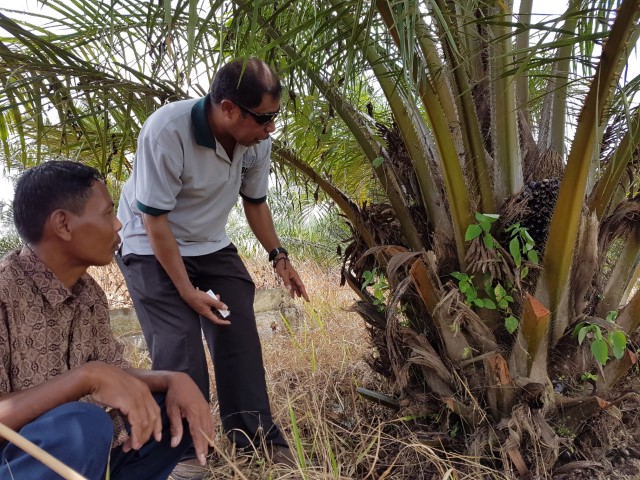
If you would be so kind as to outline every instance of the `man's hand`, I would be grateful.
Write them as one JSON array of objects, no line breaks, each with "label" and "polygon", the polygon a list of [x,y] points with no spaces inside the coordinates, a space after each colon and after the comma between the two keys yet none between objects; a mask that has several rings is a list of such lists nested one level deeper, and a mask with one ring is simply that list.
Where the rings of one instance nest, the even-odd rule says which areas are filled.
[{"label": "man's hand", "polygon": [[181,442],[183,434],[183,419],[187,420],[198,460],[202,466],[206,465],[206,457],[209,445],[213,446],[215,431],[215,424],[208,405],[199,389],[187,374],[179,372],[172,372],[169,381],[166,396],[166,407],[171,426],[171,446],[175,447]]},{"label": "man's hand", "polygon": [[185,302],[198,314],[218,325],[231,325],[229,321],[220,318],[213,313],[212,308],[221,309],[228,309],[223,303],[194,288],[189,278],[176,240],[170,227],[167,214],[156,216],[143,214],[142,218],[155,256],[167,274]]},{"label": "man's hand", "polygon": [[[267,252],[271,252],[275,248],[282,245],[275,231],[270,210],[266,202],[254,203],[243,199],[243,204],[246,218],[252,230],[261,244]],[[307,302],[309,299],[305,287],[297,272],[291,265],[287,257],[277,262],[274,267],[277,273],[282,279],[285,286],[289,291],[292,297],[303,297]],[[278,256],[273,260],[278,260]]]},{"label": "man's hand", "polygon": [[120,411],[127,419],[131,427],[131,436],[123,446],[125,453],[131,449],[138,450],[153,436],[157,442],[161,440],[162,428],[160,409],[149,388],[145,383],[119,368],[102,362],[90,362],[78,368],[83,370],[90,388],[89,393],[95,400]]},{"label": "man's hand", "polygon": [[281,278],[285,286],[289,291],[292,298],[299,297],[303,297],[308,303],[309,299],[305,287],[297,272],[287,257],[278,260],[275,267],[276,272]]},{"label": "man's hand", "polygon": [[214,314],[213,309],[228,310],[228,307],[222,302],[216,298],[210,296],[206,293],[195,288],[194,288],[181,298],[195,311],[200,315],[210,320],[215,324],[223,326],[232,324],[229,320],[225,320]]}]

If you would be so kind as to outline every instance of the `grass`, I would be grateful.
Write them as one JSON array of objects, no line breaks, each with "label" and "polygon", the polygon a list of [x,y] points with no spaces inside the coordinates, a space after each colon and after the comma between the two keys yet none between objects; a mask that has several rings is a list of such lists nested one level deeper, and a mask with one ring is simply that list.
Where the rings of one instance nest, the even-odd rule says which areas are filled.
[{"label": "grass", "polygon": [[[305,315],[300,325],[293,327],[284,319],[275,334],[262,339],[263,354],[273,415],[291,446],[297,459],[297,470],[271,464],[260,455],[235,455],[232,444],[221,434],[209,465],[212,479],[270,479],[303,478],[307,480],[332,479],[392,479],[396,480],[505,478],[495,471],[484,467],[475,459],[446,454],[417,427],[421,420],[420,415],[403,417],[387,408],[365,401],[355,391],[360,386],[384,393],[392,393],[392,387],[370,369],[364,360],[370,352],[364,321],[349,309],[356,297],[348,287],[339,288],[339,268],[297,262],[297,266],[312,300],[308,303],[300,301]],[[106,291],[112,306],[121,307],[130,305],[123,282],[116,265],[90,271]],[[272,270],[263,260],[246,260],[258,288],[267,288],[279,285]],[[148,366],[148,355],[130,347],[128,354],[135,365]],[[117,335],[126,335],[137,329],[136,325],[114,324]],[[217,403],[213,389],[212,412],[217,415]]]}]

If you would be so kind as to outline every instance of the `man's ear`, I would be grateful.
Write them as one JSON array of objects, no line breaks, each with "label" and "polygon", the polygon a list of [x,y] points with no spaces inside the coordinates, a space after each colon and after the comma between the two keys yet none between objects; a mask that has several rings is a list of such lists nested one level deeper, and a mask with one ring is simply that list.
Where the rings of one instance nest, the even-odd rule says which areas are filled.
[{"label": "man's ear", "polygon": [[70,216],[69,212],[61,209],[59,209],[52,212],[45,224],[45,234],[47,229],[49,230],[50,234],[65,241],[70,241],[72,237],[72,230],[70,222]]},{"label": "man's ear", "polygon": [[238,108],[234,103],[227,99],[223,99],[220,103],[220,107],[225,117],[231,117],[235,112]]}]

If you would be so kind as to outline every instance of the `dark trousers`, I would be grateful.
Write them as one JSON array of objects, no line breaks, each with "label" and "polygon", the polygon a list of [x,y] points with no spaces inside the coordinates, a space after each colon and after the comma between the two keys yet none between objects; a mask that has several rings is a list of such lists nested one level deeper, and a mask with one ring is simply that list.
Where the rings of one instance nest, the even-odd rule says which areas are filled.
[{"label": "dark trousers", "polygon": [[[111,449],[113,434],[113,425],[110,416],[101,408],[95,405],[83,402],[72,402],[64,404],[42,415],[23,427],[19,433],[26,438],[65,464],[90,480],[104,480],[108,464],[111,480],[166,480],[191,443],[188,426],[185,424],[185,434],[181,443],[175,449],[170,446],[171,434],[164,404],[165,395],[154,395],[162,411],[163,432],[161,443],[151,439],[140,449],[124,453],[120,447]],[[50,480],[63,478],[42,463],[9,442],[0,451],[0,479],[29,479]]]},{"label": "dark trousers", "polygon": [[208,255],[182,258],[193,285],[203,291],[213,290],[229,308],[231,325],[219,326],[200,316],[182,300],[168,275],[154,256],[131,254],[116,258],[124,276],[151,355],[153,369],[187,372],[209,400],[209,377],[202,337],[203,332],[212,356],[222,424],[228,437],[241,448],[248,447],[264,437],[271,444],[288,445],[273,422],[267,394],[261,347],[253,309],[255,285],[238,255],[235,246],[231,245],[219,251]]}]

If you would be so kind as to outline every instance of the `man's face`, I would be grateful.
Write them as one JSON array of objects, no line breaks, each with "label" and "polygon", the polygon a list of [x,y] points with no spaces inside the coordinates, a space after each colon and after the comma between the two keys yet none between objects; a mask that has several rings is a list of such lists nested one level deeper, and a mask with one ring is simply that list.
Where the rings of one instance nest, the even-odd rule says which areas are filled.
[{"label": "man's face", "polygon": [[261,114],[272,114],[278,112],[280,108],[280,98],[275,98],[269,95],[264,95],[261,103],[256,107],[250,109],[253,114],[247,111],[246,107],[235,105],[238,113],[234,127],[232,130],[236,142],[241,145],[249,147],[255,145],[268,138],[271,133],[275,130],[275,121],[270,121],[261,125],[254,117],[257,115],[259,119]]},{"label": "man's face", "polygon": [[101,181],[94,181],[91,191],[91,195],[86,202],[83,213],[79,215],[71,213],[69,223],[72,229],[71,252],[76,258],[79,264],[88,266],[95,265],[106,265],[110,263],[115,252],[118,248],[120,241],[118,233],[122,225],[115,215],[114,204],[106,187]]}]

